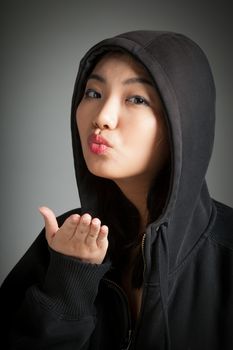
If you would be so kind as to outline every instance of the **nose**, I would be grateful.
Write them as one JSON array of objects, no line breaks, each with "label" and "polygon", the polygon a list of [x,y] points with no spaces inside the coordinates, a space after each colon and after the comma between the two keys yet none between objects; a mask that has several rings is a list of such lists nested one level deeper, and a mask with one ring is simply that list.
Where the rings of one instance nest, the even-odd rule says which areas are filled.
[{"label": "nose", "polygon": [[118,123],[119,117],[119,105],[116,100],[117,99],[111,98],[107,100],[102,102],[102,103],[98,109],[97,108],[95,119],[94,117],[93,123],[94,127],[102,130],[105,129],[115,129]]}]

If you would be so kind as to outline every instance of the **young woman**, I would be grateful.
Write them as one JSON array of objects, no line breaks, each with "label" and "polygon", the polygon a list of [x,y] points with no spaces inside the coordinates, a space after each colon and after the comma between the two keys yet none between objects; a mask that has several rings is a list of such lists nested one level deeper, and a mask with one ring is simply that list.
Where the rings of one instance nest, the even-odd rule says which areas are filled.
[{"label": "young woman", "polygon": [[196,349],[231,349],[233,345],[232,325],[233,317],[233,210],[211,198],[208,192],[205,177],[213,146],[215,111],[215,87],[207,59],[201,49],[192,41],[183,35],[168,32],[134,31],[104,40],[90,49],[81,61],[72,99],[71,125],[75,168],[81,207],[56,218],[52,210],[46,207],[39,208],[45,220],[45,228],[1,286],[2,320],[4,324],[4,333],[10,349],[78,349],[83,350],[102,349],[167,349],[179,350]]}]

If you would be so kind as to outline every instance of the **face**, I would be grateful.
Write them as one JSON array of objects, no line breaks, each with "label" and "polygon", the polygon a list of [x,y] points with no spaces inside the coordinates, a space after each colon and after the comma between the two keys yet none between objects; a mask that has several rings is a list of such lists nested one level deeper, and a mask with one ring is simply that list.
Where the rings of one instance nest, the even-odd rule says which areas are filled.
[{"label": "face", "polygon": [[118,184],[122,181],[135,180],[140,184],[149,184],[167,160],[169,151],[167,131],[162,111],[162,104],[149,76],[143,67],[130,56],[126,54],[112,53],[106,55],[98,62],[87,81],[84,95],[77,109],[76,116],[77,126],[79,131],[84,158],[90,172],[97,176],[111,179]]}]

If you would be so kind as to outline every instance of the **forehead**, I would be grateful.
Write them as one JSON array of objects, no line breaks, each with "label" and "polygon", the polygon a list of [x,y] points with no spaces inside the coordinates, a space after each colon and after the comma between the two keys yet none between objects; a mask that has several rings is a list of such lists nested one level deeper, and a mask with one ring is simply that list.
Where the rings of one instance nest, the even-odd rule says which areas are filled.
[{"label": "forehead", "polygon": [[113,68],[115,73],[134,73],[144,77],[150,78],[149,74],[141,63],[134,58],[129,54],[122,52],[109,52],[99,59],[99,60],[96,64],[92,72],[96,73],[97,72],[113,73]]}]

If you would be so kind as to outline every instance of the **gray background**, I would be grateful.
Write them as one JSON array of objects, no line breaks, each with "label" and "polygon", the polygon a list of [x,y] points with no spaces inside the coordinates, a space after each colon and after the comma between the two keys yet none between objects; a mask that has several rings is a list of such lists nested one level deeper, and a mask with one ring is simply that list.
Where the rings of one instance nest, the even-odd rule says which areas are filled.
[{"label": "gray background", "polygon": [[216,134],[214,150],[207,176],[210,192],[213,197],[233,207],[233,188],[232,184],[233,172],[232,153],[233,149],[232,86],[232,9],[229,1],[200,1],[115,1],[80,2],[76,1],[1,1],[0,17],[1,31],[1,99],[0,103],[1,129],[0,145],[1,159],[1,201],[0,282],[23,254],[41,230],[43,222],[37,208],[42,205],[50,206],[57,215],[79,205],[79,202],[73,167],[70,130],[70,105],[72,92],[79,61],[88,48],[100,40],[122,32],[138,29],[172,30],[186,34],[195,40],[205,51],[211,64],[217,88],[217,111]]}]

